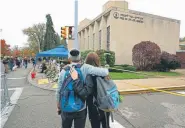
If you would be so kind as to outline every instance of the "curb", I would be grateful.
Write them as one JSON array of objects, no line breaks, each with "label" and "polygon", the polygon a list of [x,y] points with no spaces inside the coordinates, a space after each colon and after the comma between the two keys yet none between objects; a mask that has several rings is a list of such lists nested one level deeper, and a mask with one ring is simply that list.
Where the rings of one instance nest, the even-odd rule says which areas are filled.
[{"label": "curb", "polygon": [[[36,85],[31,82],[31,76],[30,78],[31,73],[33,70],[32,68],[27,77],[28,82],[33,86],[44,90],[52,91],[56,91],[56,89],[53,89],[45,87],[40,87],[43,85],[40,86]],[[48,83],[48,85],[49,85],[49,84]]]},{"label": "curb", "polygon": [[[172,91],[181,90],[185,90],[185,85],[181,85],[181,86],[165,87],[158,88],[152,89],[152,86],[151,89],[140,89],[124,90],[118,90],[120,94],[124,95],[135,94],[150,93],[156,92],[167,91]],[[41,85],[36,85],[31,82],[31,76],[30,78],[31,73],[33,70],[32,68],[27,77],[28,82],[33,86],[44,90],[52,91],[56,91],[56,89],[55,89],[44,87]]]},{"label": "curb", "polygon": [[169,88],[165,87],[164,89],[164,87],[153,89],[141,89],[137,90],[139,89],[125,91],[123,90],[118,90],[120,94],[125,95],[134,94],[149,93],[155,92],[168,91],[174,91],[181,90],[185,90],[185,85],[183,85],[181,86],[167,87]]}]

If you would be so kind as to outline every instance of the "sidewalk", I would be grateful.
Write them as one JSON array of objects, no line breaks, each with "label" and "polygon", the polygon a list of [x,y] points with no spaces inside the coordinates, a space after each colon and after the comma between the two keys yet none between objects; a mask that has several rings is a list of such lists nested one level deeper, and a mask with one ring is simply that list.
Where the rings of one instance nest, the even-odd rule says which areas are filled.
[{"label": "sidewalk", "polygon": [[185,78],[181,77],[177,77],[175,78],[156,78],[144,79],[120,80],[116,80],[115,83],[117,84],[119,92],[122,94],[133,94],[147,92],[156,92],[158,90],[164,90],[168,91],[179,90],[185,89]]},{"label": "sidewalk", "polygon": [[[158,78],[140,79],[122,80],[115,80],[116,86],[117,84],[118,89],[121,94],[134,94],[146,92],[156,92],[156,89],[163,90],[169,90],[167,91],[178,90],[185,89],[185,77],[171,77],[169,78]],[[31,79],[31,75],[28,75],[28,81],[33,85],[43,89],[55,91],[57,86],[57,84],[56,83],[52,83],[50,82],[46,84],[38,84],[38,80],[41,79],[47,79],[45,76],[45,74],[37,73],[35,79]]]}]

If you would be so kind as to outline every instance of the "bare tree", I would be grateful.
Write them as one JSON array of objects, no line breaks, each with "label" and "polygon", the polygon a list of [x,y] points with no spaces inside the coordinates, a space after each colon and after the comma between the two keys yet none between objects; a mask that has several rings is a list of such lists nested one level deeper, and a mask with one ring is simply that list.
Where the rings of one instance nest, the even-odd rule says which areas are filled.
[{"label": "bare tree", "polygon": [[27,28],[23,30],[23,33],[28,36],[28,44],[30,48],[34,50],[38,49],[38,53],[39,52],[43,50],[44,43],[43,45],[44,41],[44,37],[46,30],[46,25],[43,23],[38,23],[40,24],[35,24],[31,27]]}]

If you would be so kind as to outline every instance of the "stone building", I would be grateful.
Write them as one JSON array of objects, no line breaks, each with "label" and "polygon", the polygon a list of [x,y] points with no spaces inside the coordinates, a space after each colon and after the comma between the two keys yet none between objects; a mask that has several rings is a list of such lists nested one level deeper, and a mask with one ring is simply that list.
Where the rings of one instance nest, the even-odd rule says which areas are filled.
[{"label": "stone building", "polygon": [[[143,41],[151,41],[156,43],[160,46],[161,50],[166,51],[170,53],[176,54],[176,52],[179,48],[179,43],[178,45],[179,40],[180,28],[180,21],[175,19],[168,18],[137,11],[128,9],[128,2],[124,1],[109,1],[103,5],[102,13],[92,20],[88,19],[81,21],[78,27],[78,40],[80,44],[80,50],[82,51],[90,49],[94,50],[101,49],[110,50],[115,52],[116,60],[116,64],[132,64],[132,49],[134,45]],[[68,45],[71,49],[73,42],[69,40]]]}]

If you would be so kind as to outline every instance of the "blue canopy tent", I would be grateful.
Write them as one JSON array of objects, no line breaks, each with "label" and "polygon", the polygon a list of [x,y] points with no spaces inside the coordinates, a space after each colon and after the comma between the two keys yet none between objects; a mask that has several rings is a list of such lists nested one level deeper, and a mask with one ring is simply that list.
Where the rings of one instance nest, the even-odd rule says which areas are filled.
[{"label": "blue canopy tent", "polygon": [[36,55],[36,61],[38,57],[64,57],[64,58],[68,57],[68,55],[69,51],[62,45],[59,46],[53,49],[46,51],[41,52]]}]

